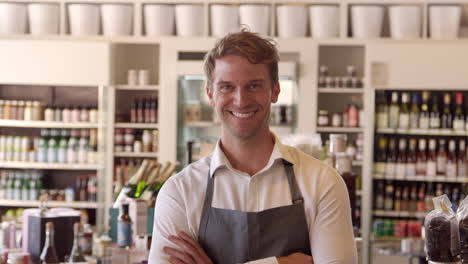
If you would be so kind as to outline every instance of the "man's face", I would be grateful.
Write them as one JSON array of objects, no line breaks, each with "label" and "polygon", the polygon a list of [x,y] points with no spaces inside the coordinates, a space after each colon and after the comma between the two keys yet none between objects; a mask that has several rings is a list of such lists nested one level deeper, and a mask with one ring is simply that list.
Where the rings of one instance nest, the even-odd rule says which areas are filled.
[{"label": "man's face", "polygon": [[211,89],[207,86],[206,90],[211,104],[214,108],[222,123],[223,127],[223,133],[227,132],[231,136],[241,139],[247,139],[257,135],[268,131],[270,108],[271,103],[276,103],[280,90],[279,83],[273,85],[266,64],[252,64],[247,60],[241,56],[229,55],[216,60],[212,78]]}]

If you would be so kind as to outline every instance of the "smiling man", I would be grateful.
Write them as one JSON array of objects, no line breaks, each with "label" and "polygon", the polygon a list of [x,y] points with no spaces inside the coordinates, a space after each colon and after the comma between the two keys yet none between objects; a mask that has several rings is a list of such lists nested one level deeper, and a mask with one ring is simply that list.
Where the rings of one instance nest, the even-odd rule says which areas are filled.
[{"label": "smiling man", "polygon": [[215,46],[205,57],[206,90],[212,106],[221,120],[221,135],[213,154],[189,165],[165,184],[159,194],[156,202],[152,244],[149,257],[149,264],[184,264],[279,263],[355,264],[357,260],[352,230],[350,206],[347,190],[343,180],[332,168],[294,148],[282,144],[269,128],[270,105],[277,101],[280,91],[278,79],[278,52],[273,42],[248,31],[228,35],[217,42]]}]

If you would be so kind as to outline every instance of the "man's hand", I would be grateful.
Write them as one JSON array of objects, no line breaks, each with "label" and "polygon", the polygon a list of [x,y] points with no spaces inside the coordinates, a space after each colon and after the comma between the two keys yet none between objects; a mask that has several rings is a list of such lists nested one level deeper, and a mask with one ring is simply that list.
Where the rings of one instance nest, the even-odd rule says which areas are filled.
[{"label": "man's hand", "polygon": [[179,232],[177,236],[169,236],[168,239],[172,242],[179,246],[183,251],[173,248],[168,247],[164,247],[163,251],[170,256],[169,261],[173,264],[213,264],[209,258],[204,251],[204,249],[199,245],[197,241],[193,240],[190,236],[183,232]]},{"label": "man's hand", "polygon": [[307,255],[302,253],[294,253],[290,255],[285,257],[277,257],[278,264],[313,264],[313,261],[312,256]]}]

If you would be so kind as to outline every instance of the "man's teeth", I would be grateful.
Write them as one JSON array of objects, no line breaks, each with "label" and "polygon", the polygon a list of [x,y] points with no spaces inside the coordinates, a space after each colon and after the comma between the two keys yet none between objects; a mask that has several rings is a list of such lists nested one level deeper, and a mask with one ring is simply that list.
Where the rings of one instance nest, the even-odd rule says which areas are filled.
[{"label": "man's teeth", "polygon": [[253,115],[254,113],[255,112],[244,113],[232,112],[233,115],[240,118],[247,118]]}]

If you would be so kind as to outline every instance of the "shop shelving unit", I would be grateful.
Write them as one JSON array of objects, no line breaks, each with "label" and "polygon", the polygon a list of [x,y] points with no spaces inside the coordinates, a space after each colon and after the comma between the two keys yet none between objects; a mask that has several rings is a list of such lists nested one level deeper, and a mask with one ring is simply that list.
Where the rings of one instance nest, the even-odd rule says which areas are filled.
[{"label": "shop shelving unit", "polygon": [[[271,5],[270,36],[277,41],[283,60],[294,60],[297,65],[297,84],[300,89],[297,105],[296,133],[326,132],[331,133],[364,133],[364,162],[354,162],[353,166],[361,168],[362,190],[358,193],[362,198],[361,226],[362,230],[362,263],[370,263],[372,258],[372,240],[371,229],[373,216],[386,216],[372,210],[373,191],[372,182],[380,176],[373,174],[372,166],[374,137],[376,133],[418,135],[424,131],[374,131],[375,91],[380,90],[468,90],[468,79],[465,72],[468,67],[468,40],[466,32],[467,22],[463,22],[464,32],[459,40],[431,40],[428,36],[428,9],[430,5],[445,4],[447,0],[413,0],[405,1],[383,0],[309,0],[299,1],[305,5],[322,4],[332,4],[340,7],[340,37],[333,39],[313,39],[309,37],[293,39],[278,38],[276,32],[277,21],[273,9],[280,4],[297,4],[297,0],[244,0],[237,3],[265,3]],[[78,37],[69,35],[66,6],[76,0],[51,0],[60,5],[61,12],[60,33],[56,36],[0,36],[0,84],[13,85],[84,86],[101,87],[99,124],[70,124],[0,120],[0,126],[23,128],[98,128],[101,160],[98,165],[77,165],[76,169],[98,171],[100,196],[97,204],[72,204],[68,206],[82,208],[98,208],[98,224],[108,223],[107,212],[112,202],[113,157],[146,155],[146,153],[115,153],[113,148],[114,128],[159,129],[159,152],[148,155],[162,161],[177,159],[177,77],[186,70],[178,63],[180,54],[207,52],[216,39],[210,36],[209,15],[209,6],[220,1],[194,0],[174,1],[170,4],[185,3],[200,4],[204,6],[204,35],[199,37],[148,37],[143,35],[142,8],[147,3],[169,3],[163,0],[137,0],[133,1],[97,0],[81,0],[80,3],[126,3],[134,6],[133,32],[131,36],[116,37],[100,36]],[[389,38],[387,20],[384,26],[384,37],[379,39],[353,39],[350,34],[350,6],[363,4],[374,4],[386,6],[398,4],[414,4],[422,7],[422,38],[411,40],[395,40]],[[349,59],[360,61],[365,87],[361,89],[317,88],[319,59],[331,47],[346,51],[358,47],[360,56]],[[318,96],[348,97],[355,95],[361,98],[366,122],[362,128],[317,128]],[[159,95],[158,124],[115,123],[116,93],[148,92]],[[130,86],[126,84],[126,70],[134,68],[150,68],[153,78],[148,86]],[[0,163],[0,168],[13,167],[66,170],[70,165],[52,164],[27,164]],[[0,201],[0,205],[9,203],[9,206],[38,206],[28,201]],[[468,0],[455,0],[451,3],[464,5],[464,17],[467,13]],[[214,123],[194,123],[195,129],[204,129]],[[448,134],[442,131],[433,135],[463,137],[467,134]],[[330,58],[336,65],[346,67],[339,59]],[[28,0],[11,0],[11,2],[39,2]],[[50,206],[63,206],[63,204],[50,202]],[[407,182],[421,180],[408,178]]]}]

